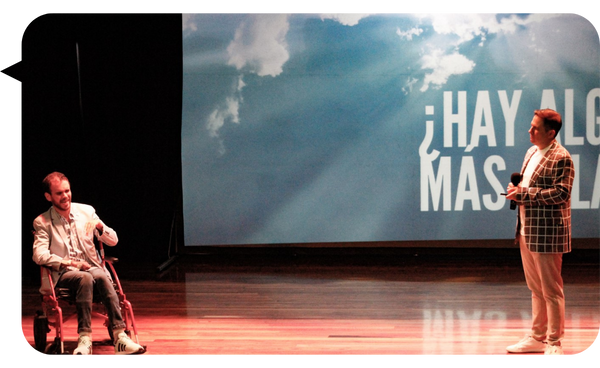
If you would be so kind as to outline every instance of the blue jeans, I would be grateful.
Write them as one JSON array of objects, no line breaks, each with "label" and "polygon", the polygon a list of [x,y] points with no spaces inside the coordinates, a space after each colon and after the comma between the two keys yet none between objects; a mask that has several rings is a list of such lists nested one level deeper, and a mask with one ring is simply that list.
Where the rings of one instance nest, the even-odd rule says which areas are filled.
[{"label": "blue jeans", "polygon": [[56,288],[68,288],[73,296],[75,294],[75,301],[78,319],[78,333],[91,333],[92,306],[95,287],[99,297],[106,310],[108,317],[109,328],[113,330],[118,329],[123,329],[126,327],[120,311],[119,300],[111,280],[108,277],[105,270],[95,267],[85,271],[67,271],[62,274],[56,284]]}]

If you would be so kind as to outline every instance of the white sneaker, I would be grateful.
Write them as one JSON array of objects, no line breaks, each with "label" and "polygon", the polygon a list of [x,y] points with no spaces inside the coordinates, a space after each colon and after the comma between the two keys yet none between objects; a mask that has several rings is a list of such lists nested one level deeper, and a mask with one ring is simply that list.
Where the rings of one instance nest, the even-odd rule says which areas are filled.
[{"label": "white sneaker", "polygon": [[535,340],[532,336],[528,335],[516,344],[507,347],[506,350],[511,353],[540,353],[545,352],[547,346],[546,343]]},{"label": "white sneaker", "polygon": [[125,332],[122,332],[117,335],[117,341],[115,344],[115,354],[119,355],[130,354],[141,354],[145,352],[145,348],[138,344],[134,342],[129,338]]},{"label": "white sneaker", "polygon": [[562,348],[562,346],[558,345],[548,345],[545,350],[544,354],[547,355],[564,355]]},{"label": "white sneaker", "polygon": [[78,339],[78,345],[76,349],[74,350],[73,355],[91,355],[92,353],[92,341],[90,337],[91,336],[84,335],[80,335]]}]

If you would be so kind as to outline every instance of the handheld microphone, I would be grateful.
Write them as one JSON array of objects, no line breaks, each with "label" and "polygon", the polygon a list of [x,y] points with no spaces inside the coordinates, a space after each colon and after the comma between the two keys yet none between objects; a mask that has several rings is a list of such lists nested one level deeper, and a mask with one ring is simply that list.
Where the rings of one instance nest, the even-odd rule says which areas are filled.
[{"label": "handheld microphone", "polygon": [[[511,176],[511,182],[514,186],[518,186],[522,179],[522,175],[519,173],[513,173]],[[511,210],[515,210],[517,205],[515,201],[513,200],[511,200],[510,207]]]}]

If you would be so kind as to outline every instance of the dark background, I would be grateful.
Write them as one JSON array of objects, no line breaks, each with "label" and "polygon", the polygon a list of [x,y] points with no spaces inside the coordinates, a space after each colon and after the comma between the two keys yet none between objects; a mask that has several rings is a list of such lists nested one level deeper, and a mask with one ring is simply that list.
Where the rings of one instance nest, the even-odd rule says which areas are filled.
[{"label": "dark background", "polygon": [[116,248],[105,249],[107,253],[125,260],[155,264],[163,262],[182,239],[180,229],[181,193],[181,87],[182,71],[181,30],[181,14],[143,15],[44,15],[31,22],[23,36],[21,63],[11,68],[10,73],[22,82],[22,266],[24,276],[34,274],[36,269],[32,259],[32,221],[51,206],[43,196],[41,181],[51,171],[61,171],[70,179],[74,202],[93,204],[102,220],[117,231],[120,240]]}]

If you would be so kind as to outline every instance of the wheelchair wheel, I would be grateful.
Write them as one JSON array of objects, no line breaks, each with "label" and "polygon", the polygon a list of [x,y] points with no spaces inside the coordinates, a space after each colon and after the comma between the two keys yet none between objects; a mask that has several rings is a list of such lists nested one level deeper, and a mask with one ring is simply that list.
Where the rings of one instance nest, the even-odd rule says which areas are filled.
[{"label": "wheelchair wheel", "polygon": [[45,352],[47,340],[47,333],[50,332],[47,316],[41,311],[37,311],[33,323],[34,341],[36,350],[41,352]]}]

